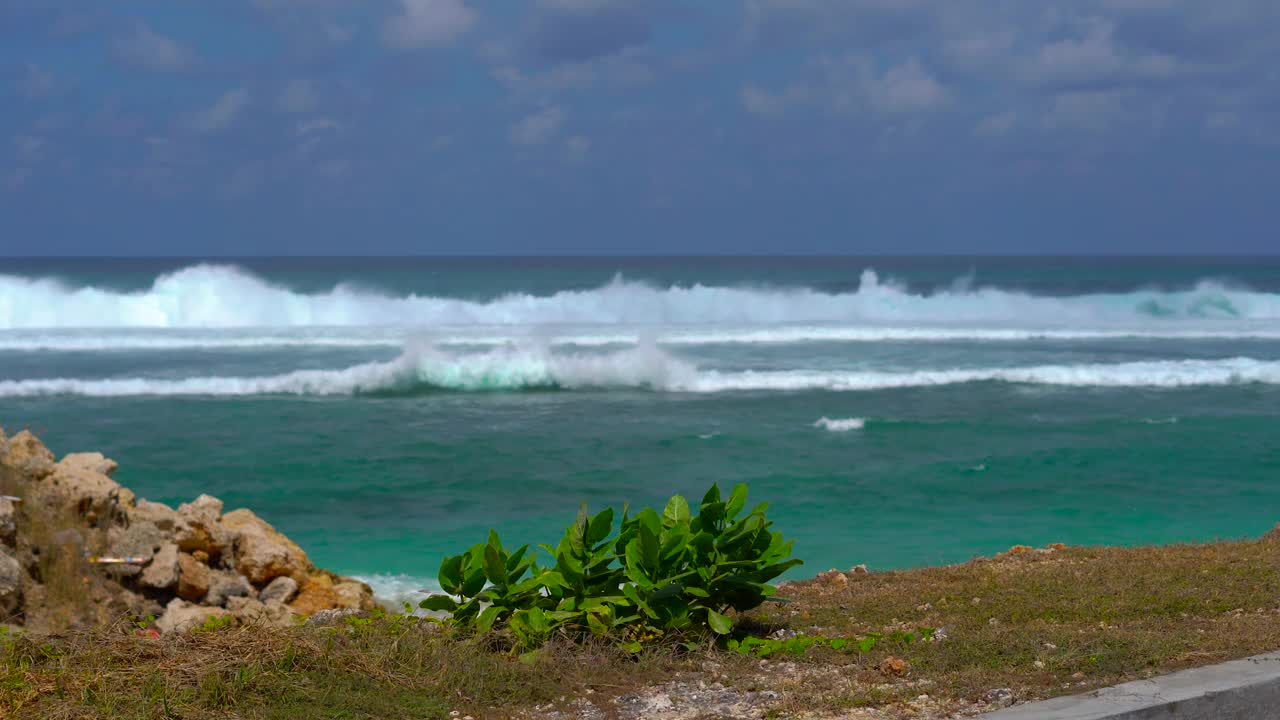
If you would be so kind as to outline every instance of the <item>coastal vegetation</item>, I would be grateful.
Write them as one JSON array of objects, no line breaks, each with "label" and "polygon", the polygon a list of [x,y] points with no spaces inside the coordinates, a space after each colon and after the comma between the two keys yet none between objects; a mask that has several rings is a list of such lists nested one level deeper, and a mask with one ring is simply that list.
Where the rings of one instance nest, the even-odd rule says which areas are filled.
[{"label": "coastal vegetation", "polygon": [[[0,446],[0,494],[25,494],[0,510],[0,596],[0,707],[0,717],[22,720],[288,718],[594,718],[953,717],[1280,648],[1280,530],[1259,539],[1158,547],[1023,547],[958,565],[902,571],[830,570],[808,580],[771,584],[797,560],[760,505],[748,511],[745,485],[724,496],[714,486],[694,508],[677,496],[659,510],[580,512],[556,546],[507,549],[497,534],[440,565],[441,594],[421,603],[435,615],[329,604],[342,585],[305,563],[301,590],[271,600],[294,561],[306,561],[286,538],[204,501],[178,511],[157,509],[109,480],[102,456],[73,456],[58,463],[26,433]],[[120,550],[147,511],[172,521],[157,539],[179,545],[175,575],[144,583],[160,552],[139,573],[123,574],[80,553]],[[245,575],[248,594],[177,603],[168,594],[191,585],[190,569]],[[214,567],[181,562],[183,546],[198,541],[220,550]],[[279,614],[247,613],[256,604],[281,606]],[[307,592],[326,602],[306,607]]]}]

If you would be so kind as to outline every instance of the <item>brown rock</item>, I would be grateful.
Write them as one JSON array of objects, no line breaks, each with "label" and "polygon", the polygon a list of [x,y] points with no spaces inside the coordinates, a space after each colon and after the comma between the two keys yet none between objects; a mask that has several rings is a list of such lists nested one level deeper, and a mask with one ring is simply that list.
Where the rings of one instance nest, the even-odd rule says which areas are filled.
[{"label": "brown rock", "polygon": [[318,584],[306,585],[289,606],[293,611],[301,615],[311,615],[319,611],[342,607],[342,598],[330,587],[324,587]]},{"label": "brown rock", "polygon": [[826,584],[840,587],[848,585],[849,581],[848,577],[843,573],[835,569],[832,569],[818,574],[816,579]]},{"label": "brown rock", "polygon": [[272,627],[289,627],[293,625],[295,616],[288,606],[277,600],[262,601],[247,597],[234,597],[228,599],[227,608],[241,624]]},{"label": "brown rock", "polygon": [[208,607],[192,604],[176,598],[166,606],[164,614],[156,622],[156,628],[164,634],[187,632],[203,625],[212,618],[226,617],[232,614],[224,608]]},{"label": "brown rock", "polygon": [[337,607],[365,610],[373,610],[376,606],[371,589],[367,584],[351,580],[333,585],[332,590],[339,600]]},{"label": "brown rock", "polygon": [[1068,549],[1067,545],[1063,543],[1053,543],[1049,545],[1048,544],[1047,549],[1055,551],[1062,551]]},{"label": "brown rock", "polygon": [[178,597],[184,600],[197,601],[201,599],[208,593],[210,580],[210,571],[208,567],[187,553],[179,553],[179,562]]},{"label": "brown rock", "polygon": [[226,550],[230,548],[233,538],[220,521],[223,504],[221,500],[207,494],[203,494],[191,502],[180,505],[177,511],[180,519],[175,536],[180,549],[186,552],[203,551],[211,558],[218,558]]},{"label": "brown rock", "polygon": [[1005,554],[1010,555],[1014,556],[1026,554],[1034,551],[1034,548],[1021,544],[1012,546]]},{"label": "brown rock", "polygon": [[55,465],[46,480],[32,487],[33,495],[37,495],[45,501],[73,508],[82,516],[94,515],[98,518],[111,518],[118,510],[127,513],[127,509],[134,505],[134,494],[111,479],[105,471],[113,471],[116,464],[97,453],[70,454]]},{"label": "brown rock", "polygon": [[17,560],[9,554],[7,548],[0,548],[0,623],[6,618],[16,613],[20,605],[22,597],[22,584],[23,574],[21,566]]},{"label": "brown rock", "polygon": [[868,567],[864,564],[860,564],[851,568],[850,571],[851,574],[868,574]]},{"label": "brown rock", "polygon": [[5,441],[0,441],[0,464],[7,465],[37,479],[47,476],[53,471],[54,454],[29,431],[24,430]]},{"label": "brown rock", "polygon": [[234,566],[255,585],[262,585],[282,576],[288,576],[303,584],[314,567],[301,548],[249,510],[240,509],[225,515],[222,520],[224,526],[231,532],[236,534]]},{"label": "brown rock", "polygon": [[[149,523],[134,523],[125,528],[112,528],[109,533],[109,545],[107,554],[119,556],[129,556],[150,559],[166,546],[172,544],[170,534]],[[108,567],[112,574],[118,577],[137,575],[143,573],[143,568],[135,565],[113,565]],[[176,564],[176,545],[174,558]]]},{"label": "brown rock", "polygon": [[909,670],[909,664],[904,660],[895,656],[890,656],[883,659],[879,664],[879,669],[883,674],[893,677],[900,677],[906,675]]},{"label": "brown rock", "polygon": [[178,547],[173,542],[162,545],[160,551],[154,554],[150,563],[141,574],[140,584],[146,587],[163,590],[175,587],[178,583],[181,570]]},{"label": "brown rock", "polygon": [[16,518],[16,508],[13,502],[4,499],[0,499],[0,543],[7,544],[13,544],[16,539],[16,531],[17,527]]},{"label": "brown rock", "polygon": [[180,516],[175,510],[164,504],[150,501],[144,499],[137,501],[135,506],[126,510],[129,524],[149,524],[167,533],[174,533],[178,528],[180,521]]}]

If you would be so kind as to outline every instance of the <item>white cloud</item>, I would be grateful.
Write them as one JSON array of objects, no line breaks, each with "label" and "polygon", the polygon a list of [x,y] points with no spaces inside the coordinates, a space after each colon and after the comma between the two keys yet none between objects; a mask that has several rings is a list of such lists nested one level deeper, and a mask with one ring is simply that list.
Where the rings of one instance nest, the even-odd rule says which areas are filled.
[{"label": "white cloud", "polygon": [[585,161],[592,144],[589,138],[581,135],[574,135],[565,140],[565,145],[567,156],[570,162],[579,163]]},{"label": "white cloud", "polygon": [[752,84],[746,84],[740,92],[740,100],[743,106],[749,113],[763,117],[774,117],[783,114],[787,107],[807,99],[807,90],[799,85],[794,85],[776,94]]},{"label": "white cloud", "polygon": [[383,38],[385,44],[393,48],[404,49],[436,48],[449,45],[473,26],[476,20],[476,13],[461,0],[399,0],[402,7],[401,13],[388,19],[384,27]]},{"label": "white cloud", "polygon": [[192,114],[189,119],[189,126],[198,133],[211,133],[221,131],[230,125],[249,103],[250,97],[248,91],[242,87],[225,92],[209,107]]},{"label": "white cloud", "polygon": [[281,93],[277,102],[278,107],[285,112],[300,113],[314,109],[317,103],[313,82],[302,79],[297,79],[290,82]]},{"label": "white cloud", "polygon": [[112,44],[115,56],[125,63],[149,70],[163,72],[178,71],[188,66],[192,60],[193,54],[191,50],[177,41],[154,31],[145,22],[137,21],[130,33],[115,37]]},{"label": "white cloud", "polygon": [[946,101],[947,95],[941,84],[926,70],[916,58],[911,58],[905,62],[888,70],[882,77],[870,79],[867,85],[871,102],[874,107],[884,112],[893,113],[913,113],[930,111],[939,107]]},{"label": "white cloud", "polygon": [[565,111],[557,106],[552,106],[530,115],[522,119],[511,126],[509,134],[510,140],[515,144],[528,146],[544,144],[557,134],[566,117]]},{"label": "white cloud", "polygon": [[1098,88],[1171,77],[1180,71],[1179,63],[1171,56],[1152,53],[1143,54],[1131,53],[1116,44],[1114,37],[1115,26],[1111,21],[1100,18],[1091,18],[1086,24],[1083,36],[1050,43],[1041,47],[1027,73],[1027,79],[1036,84],[1060,87]]}]

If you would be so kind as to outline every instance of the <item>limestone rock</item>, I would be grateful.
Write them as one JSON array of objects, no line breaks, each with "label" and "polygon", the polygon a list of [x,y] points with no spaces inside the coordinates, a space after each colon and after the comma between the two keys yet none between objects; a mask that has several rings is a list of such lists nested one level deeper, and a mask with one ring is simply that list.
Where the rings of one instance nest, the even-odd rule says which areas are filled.
[{"label": "limestone rock", "polygon": [[156,628],[165,634],[187,632],[204,624],[211,618],[217,618],[229,616],[231,612],[223,608],[199,606],[176,598],[166,605],[164,614],[156,622]]},{"label": "limestone rock", "polygon": [[289,605],[297,613],[303,615],[312,615],[322,610],[332,609],[341,607],[342,600],[331,587],[325,587],[317,583],[313,583],[303,587],[302,591],[298,595]]},{"label": "limestone rock", "polygon": [[9,500],[0,499],[0,543],[11,544],[15,541],[17,525],[16,520],[16,506]]},{"label": "limestone rock", "polygon": [[259,599],[264,602],[272,600],[278,601],[282,603],[287,603],[294,598],[298,591],[299,587],[297,581],[288,576],[280,576],[271,581],[259,594]]},{"label": "limestone rock", "polygon": [[289,576],[302,584],[314,567],[301,548],[249,510],[239,509],[223,516],[222,521],[226,528],[237,535],[235,546],[235,568],[256,585],[261,585],[281,576]]},{"label": "limestone rock", "polygon": [[29,431],[24,430],[5,441],[0,441],[0,464],[4,464],[21,471],[35,478],[40,478],[52,473],[54,465],[54,454]]},{"label": "limestone rock", "polygon": [[129,524],[150,524],[162,531],[172,534],[178,529],[181,519],[177,511],[162,503],[145,500],[138,500],[135,506],[127,510]]},{"label": "limestone rock", "polygon": [[0,624],[9,616],[16,613],[19,607],[22,595],[21,588],[23,574],[21,564],[5,550],[0,549]]},{"label": "limestone rock", "polygon": [[177,542],[181,550],[188,552],[202,551],[208,554],[210,558],[218,558],[231,544],[232,538],[220,521],[223,504],[221,500],[203,493],[192,502],[182,504],[177,510],[180,520],[176,535]]},{"label": "limestone rock", "polygon": [[133,506],[135,499],[133,493],[112,480],[103,470],[113,471],[116,464],[98,453],[70,454],[54,466],[51,474],[38,487],[41,495],[61,505],[73,507],[82,515],[93,515],[100,518],[110,517],[115,510]]},{"label": "limestone rock", "polygon": [[245,576],[222,572],[216,572],[211,576],[208,592],[204,599],[204,604],[211,606],[225,606],[229,598],[236,597],[251,597],[255,595],[255,591]]},{"label": "limestone rock", "polygon": [[274,627],[291,627],[294,623],[294,613],[283,603],[277,600],[270,600],[265,602],[249,597],[233,597],[228,599],[227,608],[241,624]]},{"label": "limestone rock", "polygon": [[177,594],[180,599],[191,601],[197,601],[201,599],[208,593],[210,581],[210,571],[208,567],[187,553],[179,553],[179,576]]},{"label": "limestone rock", "polygon": [[[149,523],[134,523],[125,528],[112,528],[109,535],[109,544],[108,555],[129,556],[151,559],[167,545],[172,544],[170,534]],[[136,565],[115,565],[108,567],[112,574],[118,577],[134,576],[143,573],[143,568]]]},{"label": "limestone rock", "polygon": [[159,551],[154,554],[150,563],[141,574],[140,584],[145,587],[162,590],[172,588],[178,584],[180,573],[180,557],[177,545],[173,543],[166,543],[161,546]]},{"label": "limestone rock", "polygon": [[347,581],[333,585],[332,591],[339,601],[338,607],[365,610],[372,610],[376,605],[370,588],[366,584],[356,581]]}]

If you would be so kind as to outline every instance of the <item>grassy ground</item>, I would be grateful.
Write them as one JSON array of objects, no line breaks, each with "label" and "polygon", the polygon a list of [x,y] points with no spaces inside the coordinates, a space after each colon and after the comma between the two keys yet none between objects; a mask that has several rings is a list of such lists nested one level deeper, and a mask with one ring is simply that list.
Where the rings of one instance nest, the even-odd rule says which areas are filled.
[{"label": "grassy ground", "polygon": [[[764,607],[745,616],[742,628],[761,636],[817,635],[856,638],[924,627],[939,629],[934,640],[908,643],[886,639],[867,652],[812,649],[800,656],[776,654],[765,660],[707,647],[693,652],[659,646],[635,658],[607,645],[554,644],[533,662],[517,660],[501,636],[478,639],[452,636],[423,623],[394,618],[356,621],[330,628],[303,627],[291,630],[227,629],[163,639],[141,637],[129,625],[82,635],[0,642],[0,718],[417,718],[543,716],[590,701],[603,716],[626,715],[637,699],[697,686],[755,699],[744,714],[765,717],[819,716],[924,717],[977,712],[1003,701],[1042,698],[1280,648],[1280,540],[1265,540],[1137,549],[1083,548],[1020,552],[957,566],[888,573],[828,574],[780,590],[795,602]],[[722,717],[731,713],[690,702],[670,712],[673,717]]]}]

